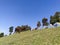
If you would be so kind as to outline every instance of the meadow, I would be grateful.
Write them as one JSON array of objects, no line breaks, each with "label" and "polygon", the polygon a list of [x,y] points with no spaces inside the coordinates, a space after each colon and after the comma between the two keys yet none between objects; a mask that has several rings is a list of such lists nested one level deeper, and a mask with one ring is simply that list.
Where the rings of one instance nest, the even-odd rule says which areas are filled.
[{"label": "meadow", "polygon": [[60,27],[56,27],[58,28],[53,28],[40,30],[27,31],[19,33],[16,33],[12,35],[0,38],[0,45],[60,45]]}]

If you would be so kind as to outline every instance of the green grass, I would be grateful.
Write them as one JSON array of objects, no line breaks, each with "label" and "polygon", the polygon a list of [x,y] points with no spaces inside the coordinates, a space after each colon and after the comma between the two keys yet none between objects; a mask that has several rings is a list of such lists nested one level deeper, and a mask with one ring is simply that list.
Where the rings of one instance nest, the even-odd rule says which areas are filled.
[{"label": "green grass", "polygon": [[6,37],[0,38],[0,45],[60,45],[60,27],[56,28],[47,29],[39,30],[31,31],[21,32],[19,35],[19,33],[11,35]]}]

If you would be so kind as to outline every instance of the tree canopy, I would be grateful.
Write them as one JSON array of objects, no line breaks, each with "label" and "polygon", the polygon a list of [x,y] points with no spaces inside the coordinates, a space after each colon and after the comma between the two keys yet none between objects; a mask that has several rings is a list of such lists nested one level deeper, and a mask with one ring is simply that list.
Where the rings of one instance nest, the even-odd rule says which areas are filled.
[{"label": "tree canopy", "polygon": [[60,22],[60,12],[56,12],[54,16],[50,16],[50,24],[52,24],[52,25],[57,22]]}]

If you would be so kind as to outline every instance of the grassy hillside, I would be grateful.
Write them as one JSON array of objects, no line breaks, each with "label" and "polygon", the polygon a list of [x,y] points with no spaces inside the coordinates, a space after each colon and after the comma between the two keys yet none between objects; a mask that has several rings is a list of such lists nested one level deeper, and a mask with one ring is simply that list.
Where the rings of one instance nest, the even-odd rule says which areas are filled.
[{"label": "grassy hillside", "polygon": [[49,29],[38,30],[32,31],[21,32],[20,34],[16,33],[18,34],[14,34],[6,37],[0,38],[0,45],[60,45],[60,28],[59,27],[54,29],[53,28]]}]

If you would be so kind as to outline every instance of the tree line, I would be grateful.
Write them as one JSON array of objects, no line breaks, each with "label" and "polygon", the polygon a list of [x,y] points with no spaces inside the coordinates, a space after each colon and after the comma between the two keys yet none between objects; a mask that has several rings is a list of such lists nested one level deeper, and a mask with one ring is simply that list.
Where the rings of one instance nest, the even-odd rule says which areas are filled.
[{"label": "tree line", "polygon": [[[48,19],[44,17],[42,20],[42,24],[43,26],[48,26],[50,24],[54,25],[56,22],[60,22],[60,12],[56,12],[53,16],[50,16],[50,22],[48,22]],[[21,26],[17,26],[15,29],[14,33],[19,33],[23,31],[31,30],[31,27],[28,25],[23,25]],[[35,29],[36,31],[39,27],[40,29],[41,23],[39,20],[36,25],[37,27]],[[10,31],[9,35],[11,35],[13,31],[14,27],[12,26],[10,27],[9,28],[9,33]],[[0,37],[3,37],[4,35],[4,33],[2,33],[1,32]],[[47,28],[49,27],[45,27]]]}]

